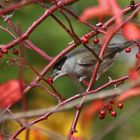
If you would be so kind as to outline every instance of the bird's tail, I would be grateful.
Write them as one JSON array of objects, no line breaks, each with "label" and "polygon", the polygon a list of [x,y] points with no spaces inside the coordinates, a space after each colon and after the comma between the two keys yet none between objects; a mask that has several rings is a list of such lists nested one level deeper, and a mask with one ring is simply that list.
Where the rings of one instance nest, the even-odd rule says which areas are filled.
[{"label": "bird's tail", "polygon": [[[132,46],[135,45],[136,42],[134,41],[127,41],[123,43],[120,43],[120,46],[117,46],[123,50],[124,49]],[[119,44],[118,43],[118,45],[119,45]]]},{"label": "bird's tail", "polygon": [[118,46],[120,49],[120,51],[122,51],[127,48],[129,47],[133,47],[136,46],[137,43],[140,44],[140,40],[134,40],[132,41],[128,41],[121,43],[118,44]]},{"label": "bird's tail", "polygon": [[110,44],[109,47],[110,48],[108,52],[110,52],[104,57],[106,58],[111,57],[109,58],[114,58],[116,56],[125,49],[129,47],[133,47],[134,46],[136,42],[140,42],[138,41],[125,41],[127,42],[119,43]]}]

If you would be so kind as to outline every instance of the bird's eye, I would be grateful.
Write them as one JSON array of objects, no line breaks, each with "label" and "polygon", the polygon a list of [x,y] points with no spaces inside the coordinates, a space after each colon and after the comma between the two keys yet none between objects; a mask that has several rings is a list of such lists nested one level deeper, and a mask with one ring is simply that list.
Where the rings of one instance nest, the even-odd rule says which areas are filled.
[{"label": "bird's eye", "polygon": [[63,65],[65,62],[67,57],[65,55],[63,58],[54,65],[54,69],[61,70],[63,66]]},{"label": "bird's eye", "polygon": [[60,65],[58,65],[57,68],[57,70],[61,70],[62,66]]}]

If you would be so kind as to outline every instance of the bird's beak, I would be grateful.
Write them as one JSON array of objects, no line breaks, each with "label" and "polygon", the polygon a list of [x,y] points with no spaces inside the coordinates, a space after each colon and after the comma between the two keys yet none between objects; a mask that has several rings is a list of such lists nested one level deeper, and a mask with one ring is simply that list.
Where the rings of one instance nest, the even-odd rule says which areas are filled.
[{"label": "bird's beak", "polygon": [[58,78],[59,72],[56,72],[51,75],[50,76],[53,80],[54,81]]},{"label": "bird's beak", "polygon": [[67,74],[65,74],[61,72],[61,74],[59,71],[55,72],[51,75],[49,76],[54,79],[52,80],[54,81],[58,78],[64,76],[65,75]]}]

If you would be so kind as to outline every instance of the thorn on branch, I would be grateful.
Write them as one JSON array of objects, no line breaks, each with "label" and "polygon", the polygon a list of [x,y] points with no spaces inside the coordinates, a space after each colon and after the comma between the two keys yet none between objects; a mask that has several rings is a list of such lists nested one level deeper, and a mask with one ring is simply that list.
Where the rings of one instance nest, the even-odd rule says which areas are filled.
[{"label": "thorn on branch", "polygon": [[112,80],[113,79],[109,76],[108,75],[109,81],[110,83]]},{"label": "thorn on branch", "polygon": [[117,85],[115,83],[114,88],[116,91],[117,89]]}]

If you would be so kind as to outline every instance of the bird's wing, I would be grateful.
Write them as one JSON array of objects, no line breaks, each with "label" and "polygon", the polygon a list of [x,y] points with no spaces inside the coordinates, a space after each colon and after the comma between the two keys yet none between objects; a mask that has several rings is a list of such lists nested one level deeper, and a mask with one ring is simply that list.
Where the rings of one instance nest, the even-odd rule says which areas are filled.
[{"label": "bird's wing", "polygon": [[76,56],[76,60],[79,65],[84,65],[82,66],[90,65],[94,65],[96,63],[96,59],[92,52],[88,51],[84,51],[86,52],[80,53],[80,54]]},{"label": "bird's wing", "polygon": [[[67,57],[71,57],[75,56],[76,60],[79,65],[92,65],[96,63],[96,59],[93,53],[86,48],[84,47],[79,47],[81,48],[77,48],[72,51],[68,54],[67,53]],[[97,54],[98,54],[99,48],[96,48],[101,46],[99,45],[97,46],[91,47],[89,48],[91,49]]]}]

